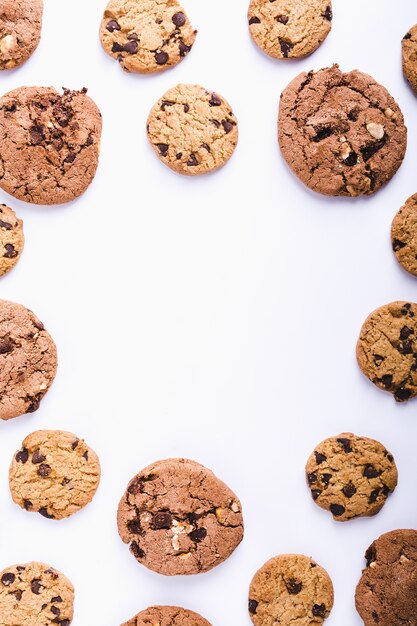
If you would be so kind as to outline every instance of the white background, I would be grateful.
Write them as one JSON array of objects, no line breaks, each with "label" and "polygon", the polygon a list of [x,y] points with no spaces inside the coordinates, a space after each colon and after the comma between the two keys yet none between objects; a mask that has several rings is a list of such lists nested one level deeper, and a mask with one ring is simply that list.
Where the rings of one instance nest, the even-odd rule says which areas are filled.
[{"label": "white background", "polygon": [[[249,40],[245,0],[184,0],[185,8],[199,33],[194,49],[179,67],[153,77],[125,75],[100,47],[98,29],[104,4],[97,0],[72,0],[71,4],[46,0],[43,37],[35,56],[21,69],[0,75],[1,93],[23,85],[86,86],[104,115],[101,159],[97,177],[85,195],[68,206],[43,208],[23,204],[0,192],[0,200],[10,204],[25,221],[26,247],[18,267],[0,282],[0,296],[33,308],[58,344],[60,363],[56,380],[37,413],[0,424],[0,569],[17,562],[42,560],[65,572],[76,588],[75,626],[117,626],[151,603],[183,605],[204,615],[214,626],[247,625],[247,589],[253,574],[269,557],[286,551],[311,555],[329,571],[335,586],[335,605],[328,625],[360,625],[354,606],[354,590],[364,564],[363,551],[381,532],[417,525],[417,400],[399,406],[358,372],[354,347],[363,320],[375,307],[396,299],[417,300],[417,281],[400,269],[391,250],[389,233],[392,217],[408,196],[417,191],[417,101],[401,75],[401,38],[417,19],[417,8],[412,0],[334,0],[333,31],[313,57],[297,62],[276,62],[262,54]],[[279,153],[275,134],[279,93],[297,73],[335,63],[368,72],[387,87],[402,107],[409,130],[409,149],[403,166],[390,184],[370,199],[327,199],[305,189],[288,170]],[[172,456],[188,456],[206,465],[234,489],[244,504],[246,531],[244,542],[229,560],[209,574],[168,580],[138,565],[116,533],[116,507],[130,477],[149,463]],[[199,83],[226,96],[239,119],[240,141],[232,160],[221,171],[204,177],[181,178],[160,163],[147,143],[145,119],[156,99],[177,82]],[[65,428],[84,438],[101,456],[103,481],[93,503],[67,521],[54,522],[21,510],[10,499],[6,472],[13,454],[28,433],[39,428]],[[399,468],[399,487],[378,517],[341,524],[314,505],[304,481],[304,463],[318,441],[346,430],[380,439],[394,454]]]}]

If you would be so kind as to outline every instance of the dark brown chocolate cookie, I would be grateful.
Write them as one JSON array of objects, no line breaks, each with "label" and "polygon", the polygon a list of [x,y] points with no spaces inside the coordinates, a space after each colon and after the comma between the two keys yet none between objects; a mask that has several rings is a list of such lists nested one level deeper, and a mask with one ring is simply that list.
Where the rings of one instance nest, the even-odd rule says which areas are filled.
[{"label": "dark brown chocolate cookie", "polygon": [[0,71],[5,70],[12,69],[22,64],[30,57],[37,47],[39,43],[41,35],[43,8],[43,0],[1,0],[0,5]]}]

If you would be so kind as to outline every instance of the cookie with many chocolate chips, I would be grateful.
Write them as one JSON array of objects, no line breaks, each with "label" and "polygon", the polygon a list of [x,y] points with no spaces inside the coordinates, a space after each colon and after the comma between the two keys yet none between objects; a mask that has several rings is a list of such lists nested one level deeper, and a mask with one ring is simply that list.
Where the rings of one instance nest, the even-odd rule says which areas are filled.
[{"label": "cookie with many chocolate chips", "polygon": [[230,106],[224,98],[197,85],[180,85],[169,90],[155,105],[149,115],[147,127],[148,138],[155,152],[161,161],[178,173],[188,175],[196,175],[211,172],[223,166],[233,154],[238,141],[238,130],[237,121]]},{"label": "cookie with many chocolate chips", "polygon": [[417,24],[411,28],[403,38],[402,43],[402,66],[404,75],[415,93],[417,94]]},{"label": "cookie with many chocolate chips", "polygon": [[102,126],[101,115],[96,105],[86,94],[86,89],[79,91],[64,90],[62,96],[54,88],[32,87],[22,87],[9,92],[0,99],[0,188],[21,200],[36,204],[57,204],[69,202],[82,194],[93,180],[98,165],[99,147]]},{"label": "cookie with many chocolate chips", "polygon": [[330,32],[333,18],[331,0],[325,0],[284,0],[251,0],[248,13],[249,29],[254,42],[267,54],[277,59],[298,58],[307,56],[316,50]]},{"label": "cookie with many chocolate chips", "polygon": [[118,61],[121,67],[127,71],[141,73],[149,73],[160,72],[176,65],[186,57],[194,44],[197,32],[192,26],[184,10],[176,0],[111,0],[106,8],[101,25],[100,32],[101,41],[104,49],[108,54]]},{"label": "cookie with many chocolate chips", "polygon": [[9,472],[9,484],[13,501],[27,511],[36,512],[50,519],[62,519],[70,516],[87,505],[95,495],[100,479],[100,463],[96,454],[83,440],[68,432],[56,430],[41,430],[33,433],[26,437],[21,448],[14,456]]},{"label": "cookie with many chocolate chips", "polygon": [[317,192],[332,196],[356,196],[373,194],[392,178],[402,163],[406,151],[407,131],[400,108],[385,88],[368,75],[355,70],[344,74],[337,65],[316,72],[302,73],[291,82],[282,94],[279,112],[279,144],[284,158],[291,169],[306,186]]},{"label": "cookie with many chocolate chips", "polygon": [[166,575],[190,575],[208,571],[228,558],[243,539],[243,521],[240,502],[234,493],[208,469],[193,461],[182,459],[169,459],[150,465],[131,480],[118,508],[118,531],[124,543],[129,544],[131,552],[138,562],[156,572]]},{"label": "cookie with many chocolate chips", "polygon": [[7,420],[37,410],[43,397],[47,392],[55,377],[57,366],[57,354],[56,347],[51,337],[42,324],[33,313],[22,305],[0,299],[0,419]]},{"label": "cookie with many chocolate chips", "polygon": [[0,626],[69,626],[73,618],[74,589],[71,583],[63,574],[49,566],[38,562],[33,562],[28,564],[11,566],[0,573]]},{"label": "cookie with many chocolate chips", "polygon": [[382,535],[373,542],[365,553],[366,565],[356,589],[355,601],[357,610],[366,626],[400,626],[416,624],[417,608],[417,530],[395,530]]},{"label": "cookie with many chocolate chips", "polygon": [[2,0],[0,4],[0,71],[5,70],[12,69],[24,63],[33,54],[39,43],[41,35],[43,8],[43,0]]},{"label": "cookie with many chocolate chips", "polygon": [[256,573],[250,585],[249,598],[249,614],[254,626],[274,626],[278,624],[285,626],[310,626],[322,624],[329,615],[333,606],[334,594],[332,582],[326,571],[311,559],[303,555],[285,554],[271,559]]},{"label": "cookie with many chocolate chips", "polygon": [[357,436],[351,433],[343,433],[335,437],[328,438],[319,444],[309,458],[306,467],[306,477],[313,499],[321,508],[330,511],[336,521],[346,521],[361,516],[372,516],[378,513],[384,505],[389,494],[393,492],[397,484],[398,474],[393,456],[383,445],[372,439]]},{"label": "cookie with many chocolate chips", "polygon": [[207,626],[211,626],[209,622],[196,613],[192,611],[177,607],[165,606],[153,606],[139,613],[135,617],[120,626]]},{"label": "cookie with many chocolate chips", "polygon": [[0,206],[0,276],[4,275],[14,267],[19,260],[24,246],[23,224],[22,220],[18,218],[13,210],[2,203]]},{"label": "cookie with many chocolate chips", "polygon": [[417,194],[415,194],[408,199],[395,216],[392,225],[391,232],[392,246],[396,257],[398,261],[407,272],[417,276]]},{"label": "cookie with many chocolate chips", "polygon": [[358,364],[364,374],[378,387],[393,394],[396,401],[403,402],[417,395],[417,304],[402,301],[398,301],[383,306],[374,311],[366,320],[362,327],[356,350]]}]

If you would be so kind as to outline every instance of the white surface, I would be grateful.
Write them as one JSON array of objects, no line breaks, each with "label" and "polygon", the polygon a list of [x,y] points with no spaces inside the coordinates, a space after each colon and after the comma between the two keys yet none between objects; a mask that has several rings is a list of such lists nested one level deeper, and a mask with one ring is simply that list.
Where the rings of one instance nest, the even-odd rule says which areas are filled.
[{"label": "white surface", "polygon": [[[253,573],[270,557],[281,552],[306,552],[327,568],[335,584],[335,606],[328,626],[361,624],[354,608],[354,590],[362,569],[364,550],[381,532],[417,524],[416,472],[417,401],[400,406],[368,382],[357,369],[354,351],[359,328],[371,309],[395,299],[417,300],[417,282],[399,268],[390,249],[390,220],[406,198],[417,190],[417,101],[401,76],[400,40],[417,18],[413,0],[402,0],[400,10],[387,0],[334,0],[334,29],[323,46],[309,59],[293,63],[273,62],[254,47],[248,35],[245,0],[183,1],[199,35],[191,55],[177,68],[152,78],[125,74],[102,52],[97,33],[104,2],[74,0],[64,10],[63,3],[46,0],[43,36],[39,50],[23,68],[0,76],[1,92],[23,85],[86,86],[102,110],[104,121],[101,161],[96,179],[82,199],[63,207],[40,208],[17,202],[1,192],[0,201],[9,202],[25,220],[26,248],[18,268],[1,280],[0,297],[24,303],[38,314],[58,344],[60,363],[57,380],[36,414],[0,424],[0,569],[18,561],[43,560],[63,571],[76,586],[75,626],[117,626],[151,603],[179,604],[198,611],[215,626],[248,625],[247,589]],[[293,177],[280,157],[275,136],[279,93],[298,72],[327,66],[334,61],[347,70],[358,67],[386,85],[402,107],[409,130],[409,147],[403,167],[387,187],[368,200],[328,199],[309,192]],[[138,565],[118,537],[115,520],[117,504],[130,478],[150,462],[171,456],[187,456],[209,466],[236,491],[244,504],[246,538],[231,559],[207,575],[167,580]],[[227,167],[213,175],[189,179],[177,176],[157,160],[147,143],[145,121],[153,102],[177,82],[197,82],[224,95],[233,106],[240,125],[239,147]],[[63,428],[81,435],[100,454],[103,474],[101,488],[91,506],[66,521],[55,523],[21,510],[10,501],[7,478],[9,461],[25,435],[38,428]],[[377,518],[338,524],[313,504],[304,482],[304,462],[319,440],[346,430],[378,438],[394,453],[400,471],[399,487]]]}]

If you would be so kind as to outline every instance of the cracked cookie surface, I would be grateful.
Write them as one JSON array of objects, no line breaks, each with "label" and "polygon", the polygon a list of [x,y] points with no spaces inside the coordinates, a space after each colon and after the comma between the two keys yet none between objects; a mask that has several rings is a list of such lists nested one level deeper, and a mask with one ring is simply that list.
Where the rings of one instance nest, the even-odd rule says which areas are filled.
[{"label": "cracked cookie surface", "polygon": [[249,29],[254,42],[268,55],[278,59],[297,58],[304,57],[315,51],[328,35],[331,29],[332,17],[332,6],[330,0],[283,0],[251,0],[248,13]]},{"label": "cracked cookie surface", "polygon": [[361,516],[372,516],[378,513],[386,502],[388,495],[394,491],[398,480],[398,474],[393,456],[383,445],[372,439],[357,436],[351,433],[343,433],[335,437],[328,438],[319,444],[309,458],[306,467],[306,477],[313,499],[317,505],[331,513],[336,521],[345,521]]},{"label": "cracked cookie surface", "polygon": [[15,212],[4,204],[0,204],[0,276],[5,274],[13,268],[19,260],[24,246],[23,221],[16,216]]},{"label": "cracked cookie surface", "polygon": [[192,26],[184,10],[176,0],[111,0],[106,8],[101,25],[100,32],[101,41],[104,49],[107,53],[119,62],[121,67],[127,71],[141,73],[151,73],[160,72],[176,65],[186,57],[194,44],[197,32]]},{"label": "cracked cookie surface", "polygon": [[300,180],[313,191],[332,196],[356,196],[373,194],[392,178],[402,163],[407,146],[407,132],[401,110],[386,89],[369,76],[356,70],[345,74],[336,65],[315,72],[302,73],[291,82],[281,95],[278,130],[280,148],[285,161]]},{"label": "cracked cookie surface", "polygon": [[27,564],[11,566],[0,573],[0,626],[57,626],[69,626],[73,617],[74,589],[70,581],[61,573],[48,565],[37,562],[27,563]]},{"label": "cracked cookie surface", "polygon": [[255,575],[251,583],[249,594],[249,614],[254,626],[274,626],[278,624],[285,626],[310,626],[322,624],[329,615],[333,606],[334,595],[332,582],[326,571],[310,558],[302,555],[287,554],[275,557],[268,561]]},{"label": "cracked cookie surface", "polygon": [[131,480],[118,508],[118,530],[123,542],[130,545],[130,550],[138,562],[163,575],[189,575],[205,572],[218,565],[230,556],[243,538],[243,521],[240,502],[234,493],[208,469],[194,461],[182,459],[168,459],[149,466]]},{"label": "cracked cookie surface", "polygon": [[0,419],[6,420],[37,410],[43,397],[47,392],[55,377],[57,366],[57,356],[56,347],[51,337],[42,324],[31,311],[19,304],[7,301],[0,300]]},{"label": "cracked cookie surface", "polygon": [[65,90],[61,96],[54,88],[32,87],[22,87],[8,93],[0,99],[0,187],[8,193],[21,200],[36,204],[61,204],[75,199],[85,191],[94,178],[98,164],[100,138],[102,126],[101,115],[96,105],[86,94],[86,90],[76,91]]},{"label": "cracked cookie surface", "polygon": [[365,557],[367,565],[357,586],[355,596],[356,608],[363,621],[365,626],[397,626],[412,625],[416,623],[417,607],[417,530],[395,530],[382,535],[373,542],[366,552]]},{"label": "cracked cookie surface", "polygon": [[5,70],[12,69],[22,64],[33,54],[39,43],[41,35],[43,8],[43,0],[2,0],[0,4],[0,71]]},{"label": "cracked cookie surface", "polygon": [[120,626],[211,626],[209,622],[193,611],[177,607],[165,606],[153,606],[141,612],[133,618]]},{"label": "cracked cookie surface", "polygon": [[415,93],[417,94],[417,24],[408,31],[408,33],[403,37],[402,44],[402,66],[404,75]]},{"label": "cracked cookie surface", "polygon": [[197,85],[180,85],[166,92],[151,110],[148,120],[147,130],[149,141],[160,160],[177,173],[191,176],[211,172],[223,166],[233,154],[238,141],[238,130],[237,121],[230,106],[224,98]]},{"label": "cracked cookie surface", "polygon": [[396,401],[403,402],[417,395],[417,304],[402,301],[398,301],[383,306],[372,312],[363,325],[361,331],[356,350],[358,364],[363,373],[378,387],[393,394]]},{"label": "cracked cookie surface", "polygon": [[100,482],[100,464],[96,453],[80,439],[71,433],[57,430],[41,430],[33,433],[26,437],[21,448],[14,456],[9,472],[9,485],[14,502],[27,511],[39,513],[49,519],[62,519],[68,517],[87,505],[94,496]]},{"label": "cracked cookie surface", "polygon": [[391,237],[393,250],[398,261],[407,272],[417,276],[417,194],[413,194],[406,202],[397,213],[393,220],[391,231]]}]

